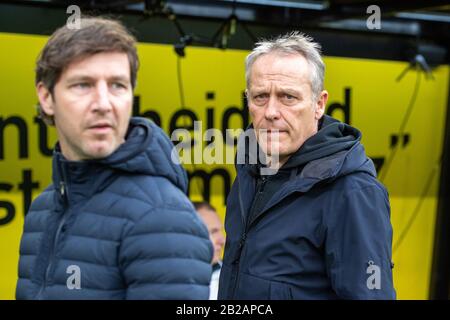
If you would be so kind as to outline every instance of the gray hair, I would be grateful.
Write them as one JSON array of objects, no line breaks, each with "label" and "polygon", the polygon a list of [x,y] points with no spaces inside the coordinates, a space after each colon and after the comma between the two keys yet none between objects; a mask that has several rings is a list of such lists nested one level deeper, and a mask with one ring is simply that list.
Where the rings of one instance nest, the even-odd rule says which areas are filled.
[{"label": "gray hair", "polygon": [[250,77],[252,65],[261,56],[267,54],[276,52],[288,54],[301,54],[307,61],[310,67],[310,77],[311,87],[313,95],[313,99],[317,99],[323,89],[325,66],[321,56],[321,47],[319,43],[314,42],[312,38],[298,31],[294,31],[270,40],[263,40],[257,43],[256,46],[246,58],[245,64],[246,70],[246,80],[247,88],[250,88]]}]

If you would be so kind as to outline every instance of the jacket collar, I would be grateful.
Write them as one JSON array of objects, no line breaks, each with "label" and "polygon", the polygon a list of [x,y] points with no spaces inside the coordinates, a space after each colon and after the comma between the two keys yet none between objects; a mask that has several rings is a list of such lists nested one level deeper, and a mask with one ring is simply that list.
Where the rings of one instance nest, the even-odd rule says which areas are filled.
[{"label": "jacket collar", "polygon": [[[352,173],[360,171],[368,173],[375,176],[376,174],[373,162],[365,156],[365,152],[363,146],[358,142],[348,150],[344,150],[336,153],[329,156],[314,160],[306,164],[299,173],[295,168],[290,169],[292,174],[288,181],[279,191],[272,195],[270,200],[258,215],[259,216],[294,192],[306,193],[318,184],[329,184],[339,177]],[[254,180],[254,173],[250,170],[249,166],[242,165],[238,167],[239,197],[241,212],[244,220],[251,205],[252,198],[243,194],[251,191],[254,195],[254,183],[249,182]]]},{"label": "jacket collar", "polygon": [[186,173],[180,164],[175,161],[173,153],[173,144],[163,130],[147,119],[135,117],[131,119],[125,142],[118,147],[112,154],[105,158],[82,161],[69,161],[62,155],[59,143],[55,146],[53,161],[53,182],[56,189],[60,191],[63,184],[66,188],[65,192],[69,201],[77,201],[89,197],[105,188],[116,178],[118,173],[164,177],[186,193],[188,184]]}]

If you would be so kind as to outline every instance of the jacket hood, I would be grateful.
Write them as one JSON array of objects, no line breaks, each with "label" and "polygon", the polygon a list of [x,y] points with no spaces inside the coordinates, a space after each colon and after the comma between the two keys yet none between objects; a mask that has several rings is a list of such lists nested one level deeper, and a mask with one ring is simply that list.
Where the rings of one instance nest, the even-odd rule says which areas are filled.
[{"label": "jacket hood", "polygon": [[[307,192],[318,184],[330,184],[336,179],[353,173],[362,172],[376,178],[376,172],[372,160],[366,156],[364,148],[360,142],[361,134],[358,130],[346,124],[340,122],[328,116],[324,116],[319,125],[319,131],[307,140],[301,148],[276,172],[274,177],[267,180],[278,184],[273,190],[272,196],[262,207],[258,216],[293,192]],[[252,204],[253,197],[247,197],[256,191],[254,180],[262,177],[261,164],[251,164],[247,163],[236,165],[238,172],[237,177],[239,184],[238,196],[241,215],[245,218]]]},{"label": "jacket hood", "polygon": [[66,160],[60,151],[58,143],[55,149],[53,163],[54,168],[53,173],[53,180],[56,185],[60,183],[63,173],[69,168],[71,172],[71,182],[79,182],[84,184],[92,176],[94,180],[91,183],[98,186],[102,185],[119,171],[126,173],[165,177],[175,185],[186,193],[188,184],[186,173],[180,164],[174,163],[171,159],[171,155],[173,144],[163,130],[152,122],[144,118],[134,117],[131,118],[125,142],[118,147],[112,154],[105,158],[82,161],[70,161]]},{"label": "jacket hood", "polygon": [[[376,173],[375,168],[372,161],[366,156],[364,148],[360,142],[362,135],[359,130],[347,124],[341,122],[325,114],[319,122],[319,129],[317,133],[309,138],[305,142],[289,159],[279,170],[292,173],[292,177],[298,176],[316,181],[327,179],[333,179],[357,171],[363,171],[375,177]],[[250,170],[250,174],[255,175],[261,167],[261,164],[253,165],[245,165],[245,167]]]},{"label": "jacket hood", "polygon": [[186,173],[182,166],[173,162],[171,156],[173,149],[173,144],[169,138],[162,129],[152,122],[144,118],[135,117],[131,119],[125,143],[120,146],[115,152],[108,157],[100,161],[102,163],[114,169],[132,173],[164,177],[168,179],[183,191],[187,191],[187,180]]},{"label": "jacket hood", "polygon": [[292,155],[282,168],[285,169],[301,166],[311,161],[323,158],[344,150],[348,150],[360,141],[361,137],[361,132],[355,128],[330,117],[331,116],[324,115],[319,122],[319,129],[317,133],[306,140],[296,153]]},{"label": "jacket hood", "polygon": [[304,178],[308,177],[319,180],[334,179],[351,173],[360,172],[365,172],[376,178],[376,171],[374,166],[372,160],[367,157],[363,146],[361,143],[362,134],[359,130],[347,124],[341,122],[325,114],[320,124],[320,128],[318,132],[304,143],[297,153],[292,156],[286,164],[285,168],[299,167],[306,163],[302,171],[300,176]]}]

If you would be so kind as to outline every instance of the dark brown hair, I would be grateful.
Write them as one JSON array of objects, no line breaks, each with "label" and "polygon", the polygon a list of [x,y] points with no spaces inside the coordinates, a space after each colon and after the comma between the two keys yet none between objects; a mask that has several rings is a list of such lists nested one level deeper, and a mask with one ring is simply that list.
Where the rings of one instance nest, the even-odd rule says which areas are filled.
[{"label": "dark brown hair", "polygon": [[[136,47],[136,40],[132,34],[118,21],[105,18],[95,17],[81,17],[80,29],[71,29],[66,25],[56,30],[49,39],[39,56],[37,62],[35,84],[42,82],[49,91],[53,95],[54,88],[61,75],[70,63],[103,52],[122,52],[127,54],[130,65],[130,74],[131,84],[134,89],[136,82],[137,72],[139,65]],[[44,113],[40,105],[38,105],[40,115],[47,124],[54,124],[53,117]]]}]

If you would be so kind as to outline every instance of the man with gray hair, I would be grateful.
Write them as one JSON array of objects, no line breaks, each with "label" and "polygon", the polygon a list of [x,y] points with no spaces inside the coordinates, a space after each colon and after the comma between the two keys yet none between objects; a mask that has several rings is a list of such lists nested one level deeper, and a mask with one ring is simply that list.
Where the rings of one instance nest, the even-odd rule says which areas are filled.
[{"label": "man with gray hair", "polygon": [[[259,42],[246,59],[247,96],[252,123],[249,129],[254,131],[260,149],[269,161],[270,167],[275,166],[276,174],[262,175],[265,164],[236,163],[237,176],[227,201],[225,228],[227,236],[219,287],[219,299],[395,299],[396,295],[393,285],[391,256],[392,234],[388,193],[385,188],[377,179],[373,163],[366,155],[361,142],[361,131],[324,114],[328,93],[323,89],[324,65],[320,53],[320,45],[302,33],[293,32],[273,40]],[[278,161],[270,163],[275,155]]]}]

